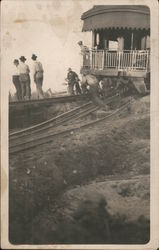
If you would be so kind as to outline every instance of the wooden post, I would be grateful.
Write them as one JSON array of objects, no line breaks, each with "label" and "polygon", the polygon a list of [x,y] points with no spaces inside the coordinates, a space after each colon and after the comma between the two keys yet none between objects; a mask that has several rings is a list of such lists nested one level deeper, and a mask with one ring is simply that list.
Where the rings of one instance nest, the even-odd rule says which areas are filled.
[{"label": "wooden post", "polygon": [[102,68],[104,71],[104,49],[102,52]]},{"label": "wooden post", "polygon": [[122,52],[118,51],[118,69],[120,69],[120,65],[121,53]]},{"label": "wooden post", "polygon": [[132,30],[131,37],[131,50],[133,50],[134,46],[133,47],[134,41],[134,34]]},{"label": "wooden post", "polygon": [[96,34],[95,36],[95,31],[92,31],[92,47],[95,47],[95,38]]},{"label": "wooden post", "polygon": [[146,54],[146,72],[148,72],[149,60],[150,59],[149,55],[149,51],[147,51]]}]

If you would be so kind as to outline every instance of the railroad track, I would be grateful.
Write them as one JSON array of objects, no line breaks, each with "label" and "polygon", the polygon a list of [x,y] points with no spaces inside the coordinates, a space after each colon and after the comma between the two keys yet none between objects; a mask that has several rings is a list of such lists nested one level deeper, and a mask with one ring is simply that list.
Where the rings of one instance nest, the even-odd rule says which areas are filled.
[{"label": "railroad track", "polygon": [[10,134],[9,137],[9,146],[10,152],[17,150],[17,148],[22,150],[22,148],[26,145],[30,145],[34,141],[36,142],[37,140],[42,138],[50,135],[56,128],[56,131],[69,121],[69,122],[85,116],[92,112],[96,111],[99,107],[94,105],[91,101],[79,107],[64,113],[58,116],[47,121],[31,127]]},{"label": "railroad track", "polygon": [[[95,106],[95,104],[91,102],[89,102],[79,107],[75,108],[60,115],[50,119],[46,121],[41,123],[19,131],[13,132],[9,134],[9,140],[12,141],[17,139],[26,137],[31,136],[40,132],[42,133],[42,132],[47,130],[51,128],[51,129],[57,127],[57,126],[66,124],[69,121],[77,119],[83,117],[92,112],[96,111],[99,107],[97,106]],[[114,96],[107,99],[106,105],[113,101],[116,97],[117,96]]]},{"label": "railroad track", "polygon": [[93,104],[92,102],[89,102],[79,107],[73,109],[55,117],[50,119],[46,121],[41,123],[19,131],[15,132],[9,134],[9,137],[10,141],[24,137],[33,135],[47,130],[50,128],[54,128],[62,124],[64,124],[68,121],[75,118],[84,116],[85,115],[90,112],[92,112],[98,108],[98,107]]},{"label": "railroad track", "polygon": [[[9,153],[11,154],[26,150],[27,149],[41,145],[45,143],[51,142],[55,136],[60,135],[76,130],[80,128],[84,128],[95,124],[106,119],[108,119],[113,116],[119,113],[126,108],[127,108],[130,103],[130,101],[128,101],[119,108],[111,113],[101,118],[94,121],[89,122],[82,124],[72,125],[72,127],[66,128],[63,127],[64,123],[69,121],[75,120],[88,114],[98,109],[99,107],[92,106],[90,102],[84,105],[83,110],[79,112],[78,113],[76,109],[75,108],[71,114],[71,111],[63,114],[63,119],[58,122],[57,122],[59,118],[57,119],[56,124],[52,124],[52,122],[47,124],[40,124],[29,128],[27,132],[28,133],[29,129],[33,129],[34,132],[30,135],[26,134],[26,137],[23,133],[24,131],[25,130],[13,133],[12,132],[12,136],[18,133],[19,133],[19,136],[14,138],[10,139],[9,148]],[[107,104],[111,103],[115,97],[116,96],[112,97],[107,100]],[[56,128],[55,130],[55,125],[59,125]],[[79,111],[81,107],[79,107],[78,110]],[[37,134],[40,132],[40,135]]]},{"label": "railroad track", "polygon": [[55,97],[40,99],[25,100],[19,101],[9,102],[9,108],[12,108],[16,106],[18,107],[21,106],[40,105],[42,105],[52,103],[57,103],[76,101],[85,100],[89,98],[89,96],[87,95],[82,94],[82,95],[63,96]]}]

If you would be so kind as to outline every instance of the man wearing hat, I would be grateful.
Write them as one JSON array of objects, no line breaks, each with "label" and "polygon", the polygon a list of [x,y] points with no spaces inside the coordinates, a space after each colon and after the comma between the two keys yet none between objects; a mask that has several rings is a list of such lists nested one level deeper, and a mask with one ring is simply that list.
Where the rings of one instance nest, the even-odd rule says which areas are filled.
[{"label": "man wearing hat", "polygon": [[12,77],[12,80],[16,90],[16,97],[18,101],[22,99],[21,90],[21,85],[19,79],[19,71],[18,67],[19,65],[19,61],[16,59],[13,61],[14,67],[15,65]]},{"label": "man wearing hat", "polygon": [[44,94],[42,89],[43,81],[43,71],[44,73],[43,67],[41,63],[42,62],[40,62],[36,60],[37,58],[37,57],[34,53],[31,58],[33,61],[33,73],[34,83],[35,81],[37,91],[38,99],[40,98],[44,98]]},{"label": "man wearing hat", "polygon": [[85,68],[89,68],[90,66],[90,57],[89,48],[86,46],[84,46],[82,41],[79,41],[78,44],[80,46],[81,50],[81,54],[83,58],[83,65]]},{"label": "man wearing hat", "polygon": [[30,76],[29,74],[30,70],[28,65],[26,63],[25,65],[26,58],[23,56],[22,56],[18,59],[20,59],[19,70],[19,78],[21,85],[22,95],[22,99],[26,99],[26,100],[30,99],[31,94],[30,83]]},{"label": "man wearing hat", "polygon": [[72,70],[70,67],[68,70],[67,78],[66,79],[68,82],[68,91],[70,95],[74,95],[74,85],[76,84],[78,77],[78,75],[73,71]]}]

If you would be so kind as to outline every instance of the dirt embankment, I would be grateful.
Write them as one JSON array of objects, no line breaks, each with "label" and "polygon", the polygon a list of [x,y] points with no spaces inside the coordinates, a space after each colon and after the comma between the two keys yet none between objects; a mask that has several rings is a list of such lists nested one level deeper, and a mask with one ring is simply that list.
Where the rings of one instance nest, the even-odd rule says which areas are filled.
[{"label": "dirt embankment", "polygon": [[[115,118],[109,122],[105,121],[90,128],[78,130],[62,137],[57,137],[52,143],[44,145],[29,151],[21,153],[17,156],[12,156],[10,160],[10,239],[12,243],[39,243],[44,244],[63,243],[146,243],[149,238],[149,167],[150,157],[149,153],[150,149],[149,140],[150,135],[149,106],[149,97],[147,96],[133,103],[129,112],[120,117]],[[99,211],[95,214],[90,216],[92,210],[88,212],[89,215],[87,219],[83,219],[83,215],[75,216],[79,207],[81,215],[82,209],[87,210],[86,208],[81,208],[87,199],[92,201],[87,207],[94,207],[93,211]],[[103,219],[99,216],[103,214],[108,216],[105,224],[99,223],[99,228],[95,226]],[[107,207],[101,203],[97,197],[101,197],[108,202]],[[63,227],[68,233],[61,238]],[[99,237],[100,231],[104,231],[103,235]],[[92,225],[90,221],[97,221]],[[96,227],[95,231],[90,230]]]}]

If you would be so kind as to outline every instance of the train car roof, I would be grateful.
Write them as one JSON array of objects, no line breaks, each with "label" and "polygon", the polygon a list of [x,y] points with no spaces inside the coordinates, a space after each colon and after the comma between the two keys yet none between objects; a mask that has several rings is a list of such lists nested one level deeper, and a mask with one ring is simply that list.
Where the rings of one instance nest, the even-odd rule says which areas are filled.
[{"label": "train car roof", "polygon": [[99,29],[114,28],[122,28],[143,29],[150,29],[150,10],[147,6],[137,5],[95,5],[94,7],[82,14],[81,18],[84,22],[82,31],[87,31]]}]

